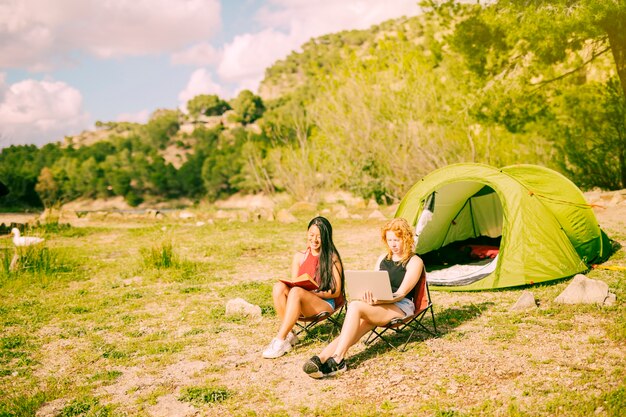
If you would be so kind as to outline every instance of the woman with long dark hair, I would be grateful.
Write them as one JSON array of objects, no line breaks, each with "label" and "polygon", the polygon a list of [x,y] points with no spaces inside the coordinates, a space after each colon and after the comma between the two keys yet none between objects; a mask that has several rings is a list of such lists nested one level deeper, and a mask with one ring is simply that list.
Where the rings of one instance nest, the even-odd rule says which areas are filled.
[{"label": "woman with long dark hair", "polygon": [[343,266],[340,255],[333,242],[332,235],[332,226],[326,218],[320,216],[312,219],[309,223],[307,230],[307,246],[305,251],[296,253],[293,258],[291,272],[291,277],[295,278],[305,273],[309,274],[320,286],[317,290],[309,291],[297,286],[291,288],[284,283],[279,281],[273,287],[273,299],[276,312],[281,322],[278,332],[263,353],[263,358],[278,358],[286,353],[299,341],[292,329],[301,315],[308,316],[314,315],[324,311],[333,312],[337,303],[342,302],[344,279]]},{"label": "woman with long dark hair", "polygon": [[414,314],[413,292],[424,269],[423,261],[413,251],[414,231],[404,218],[396,218],[387,222],[381,229],[381,237],[386,247],[386,252],[378,258],[374,270],[384,270],[388,271],[394,299],[389,301],[379,301],[374,298],[371,291],[366,291],[362,299],[351,301],[348,307],[340,335],[323,349],[321,353],[310,358],[303,366],[304,372],[313,378],[319,378],[336,375],[347,370],[347,366],[344,359],[350,347],[359,341],[361,337],[376,327],[383,325],[395,318],[401,318]]}]

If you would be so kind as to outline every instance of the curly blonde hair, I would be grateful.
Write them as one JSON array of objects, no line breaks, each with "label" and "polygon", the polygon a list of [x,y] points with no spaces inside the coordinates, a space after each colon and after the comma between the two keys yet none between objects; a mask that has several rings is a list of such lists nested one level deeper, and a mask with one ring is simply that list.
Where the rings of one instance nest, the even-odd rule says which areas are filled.
[{"label": "curly blonde hair", "polygon": [[408,262],[413,255],[414,237],[414,233],[413,229],[404,218],[394,218],[386,223],[381,229],[381,237],[388,250],[387,259],[392,260],[392,253],[387,244],[387,240],[386,235],[389,230],[402,240],[402,250],[403,250],[401,262],[404,266]]}]

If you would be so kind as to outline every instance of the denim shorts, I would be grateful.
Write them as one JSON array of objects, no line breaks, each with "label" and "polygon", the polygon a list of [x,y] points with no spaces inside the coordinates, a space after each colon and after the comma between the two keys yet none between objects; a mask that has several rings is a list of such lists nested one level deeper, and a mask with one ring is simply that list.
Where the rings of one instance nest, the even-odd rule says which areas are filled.
[{"label": "denim shorts", "polygon": [[413,301],[409,298],[403,298],[403,299],[399,301],[394,303],[394,305],[401,309],[403,313],[407,316],[413,315],[415,312],[415,305]]},{"label": "denim shorts", "polygon": [[333,298],[329,299],[324,299],[324,301],[325,301],[330,305],[332,310],[334,311],[335,309],[335,299],[331,299]]}]

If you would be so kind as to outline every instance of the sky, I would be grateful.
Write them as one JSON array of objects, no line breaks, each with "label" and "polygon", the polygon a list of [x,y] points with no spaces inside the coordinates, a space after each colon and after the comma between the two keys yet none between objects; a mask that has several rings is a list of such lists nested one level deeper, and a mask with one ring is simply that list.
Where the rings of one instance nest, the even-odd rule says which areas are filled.
[{"label": "sky", "polygon": [[418,0],[39,0],[0,0],[0,148],[12,145],[34,144],[38,146],[93,129],[96,121],[125,121],[145,123],[153,111],[161,108],[186,110],[186,102],[199,94],[216,94],[227,101],[246,88],[256,93],[267,68],[278,60],[283,59],[313,37],[348,29],[365,29],[389,19],[419,14]]}]

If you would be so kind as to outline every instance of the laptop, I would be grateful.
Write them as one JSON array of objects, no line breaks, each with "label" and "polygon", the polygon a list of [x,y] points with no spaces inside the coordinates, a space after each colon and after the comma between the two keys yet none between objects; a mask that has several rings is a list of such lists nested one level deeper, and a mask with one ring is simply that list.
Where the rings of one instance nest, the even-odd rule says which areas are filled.
[{"label": "laptop", "polygon": [[346,293],[349,300],[360,300],[366,290],[371,290],[375,299],[382,301],[387,301],[393,299],[391,286],[388,271],[375,271],[371,270],[367,271],[345,270],[344,274],[345,276]]}]

